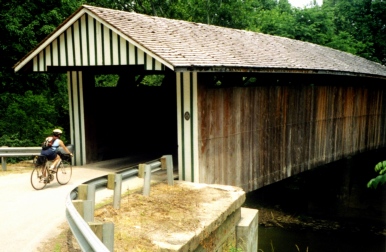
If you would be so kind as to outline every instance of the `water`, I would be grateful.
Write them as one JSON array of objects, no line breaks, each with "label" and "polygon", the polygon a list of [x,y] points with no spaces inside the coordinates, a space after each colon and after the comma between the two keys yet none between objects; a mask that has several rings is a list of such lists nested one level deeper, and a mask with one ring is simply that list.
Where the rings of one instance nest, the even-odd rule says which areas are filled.
[{"label": "water", "polygon": [[[370,190],[366,188],[366,184],[371,178],[376,176],[373,170],[373,165],[379,161],[379,157],[366,158],[362,155],[314,169],[262,188],[253,192],[248,193],[244,207],[259,209],[259,236],[258,244],[259,252],[361,252],[386,252],[386,184],[380,190]],[[311,223],[311,225],[294,225],[290,222],[283,224],[283,228],[273,224],[279,218],[288,220],[287,215],[297,219],[306,220],[302,223]],[[316,227],[314,223],[321,224],[321,228]]]},{"label": "water", "polygon": [[385,236],[379,235],[375,235],[368,233],[353,233],[334,231],[329,232],[300,230],[288,230],[277,227],[268,227],[270,228],[259,227],[258,242],[258,246],[259,252],[289,252],[293,251],[296,252],[300,251],[303,252],[307,251],[312,252],[386,252],[386,243]]}]

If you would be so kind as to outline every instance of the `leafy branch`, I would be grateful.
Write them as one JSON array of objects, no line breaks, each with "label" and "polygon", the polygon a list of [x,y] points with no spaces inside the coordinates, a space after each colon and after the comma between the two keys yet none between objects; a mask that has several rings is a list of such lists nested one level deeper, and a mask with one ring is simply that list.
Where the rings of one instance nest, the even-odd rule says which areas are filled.
[{"label": "leafy branch", "polygon": [[386,183],[386,160],[384,161],[382,161],[377,164],[376,163],[375,169],[374,167],[375,172],[379,173],[379,175],[368,182],[367,187],[370,188],[376,189],[377,187]]}]

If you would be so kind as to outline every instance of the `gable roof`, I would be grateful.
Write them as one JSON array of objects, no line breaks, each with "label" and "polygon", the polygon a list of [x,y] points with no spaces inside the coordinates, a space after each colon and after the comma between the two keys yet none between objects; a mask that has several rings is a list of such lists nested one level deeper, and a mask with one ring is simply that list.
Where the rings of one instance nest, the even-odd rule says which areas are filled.
[{"label": "gable roof", "polygon": [[[117,38],[114,43],[113,37],[105,41],[112,41],[108,50],[103,50],[104,54],[111,52],[109,55],[111,62],[104,61],[102,65],[113,64],[113,50],[118,50],[118,55],[123,54],[116,48],[117,43],[121,44],[126,42],[144,55],[145,59],[151,60],[153,65],[165,66],[175,71],[239,71],[262,72],[304,72],[352,75],[359,75],[386,78],[386,67],[382,65],[348,53],[306,42],[253,32],[184,21],[151,16],[135,13],[83,5],[50,35],[14,66],[16,72],[38,56],[43,57],[47,51],[47,45],[53,47],[53,42],[62,36],[66,39],[66,34],[77,34],[76,26],[71,32],[67,30],[78,22],[87,23],[86,27],[92,25],[85,21],[88,16],[103,26],[107,33],[116,34]],[[81,59],[91,56],[92,52],[85,56],[80,58],[77,63],[76,59],[72,60],[74,66],[80,65]],[[129,60],[119,64],[129,64]],[[144,64],[144,59],[142,61],[135,64]],[[89,28],[84,28],[90,33]],[[85,41],[77,43],[85,44]],[[72,52],[75,58],[77,54]],[[96,55],[98,50],[94,50]]]}]

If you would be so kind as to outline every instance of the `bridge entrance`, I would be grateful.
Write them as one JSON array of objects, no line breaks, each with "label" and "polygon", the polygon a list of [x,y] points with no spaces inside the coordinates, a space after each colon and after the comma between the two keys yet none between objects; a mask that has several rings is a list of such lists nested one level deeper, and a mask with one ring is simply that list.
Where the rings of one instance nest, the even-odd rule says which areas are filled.
[{"label": "bridge entrance", "polygon": [[175,75],[168,72],[154,74],[131,68],[113,72],[88,71],[84,72],[84,104],[87,163],[130,156],[145,155],[150,158],[166,154],[177,155],[177,136]]}]

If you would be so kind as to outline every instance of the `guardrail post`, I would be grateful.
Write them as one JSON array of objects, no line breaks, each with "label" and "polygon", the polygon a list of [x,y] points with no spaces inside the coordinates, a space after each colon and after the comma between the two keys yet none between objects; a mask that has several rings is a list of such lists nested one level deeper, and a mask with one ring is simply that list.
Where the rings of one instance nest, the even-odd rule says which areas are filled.
[{"label": "guardrail post", "polygon": [[82,184],[78,186],[78,190],[77,199],[80,200],[87,200],[88,188],[88,184]]},{"label": "guardrail post", "polygon": [[108,177],[107,188],[110,189],[114,190],[113,199],[113,205],[114,209],[119,209],[120,207],[121,197],[122,179],[122,174],[110,173],[112,174],[108,174]]},{"label": "guardrail post", "polygon": [[3,171],[7,171],[7,168],[6,157],[1,157],[2,169]]},{"label": "guardrail post", "polygon": [[111,222],[107,223],[95,222],[88,222],[88,226],[89,225],[91,229],[100,240],[106,246],[108,250],[112,252],[114,249],[114,224]]},{"label": "guardrail post", "polygon": [[93,208],[92,210],[94,213],[95,203],[95,199],[96,189],[96,185],[94,184],[88,184],[87,191],[87,200],[89,200],[93,202],[92,207]]},{"label": "guardrail post", "polygon": [[140,178],[144,178],[144,176],[146,164],[139,164],[138,167],[138,175],[136,175]]},{"label": "guardrail post", "polygon": [[[5,165],[7,165],[6,161],[6,157],[1,157],[2,169],[3,171],[7,171],[7,166]],[[7,146],[1,146],[1,148],[5,147],[9,147]]]},{"label": "guardrail post", "polygon": [[167,170],[167,177],[168,185],[174,185],[173,172],[173,162],[172,155],[165,155],[161,157],[161,168]]},{"label": "guardrail post", "polygon": [[150,191],[151,175],[151,167],[150,165],[146,165],[145,168],[145,174],[143,190],[143,194],[144,196],[148,196],[150,195]]},{"label": "guardrail post", "polygon": [[94,220],[94,202],[93,202],[90,200],[73,200],[72,202],[74,206],[78,212],[83,218],[86,222],[89,222]]},{"label": "guardrail post", "polygon": [[106,222],[108,223],[104,223],[103,228],[103,237],[102,241],[105,246],[112,252],[114,251],[114,223],[110,222]]},{"label": "guardrail post", "polygon": [[115,186],[115,173],[110,173],[109,175],[108,173],[107,185],[107,189],[113,190]]},{"label": "guardrail post", "polygon": [[122,179],[122,174],[115,174],[115,181],[114,192],[113,205],[114,209],[118,209],[120,208],[121,198]]}]

